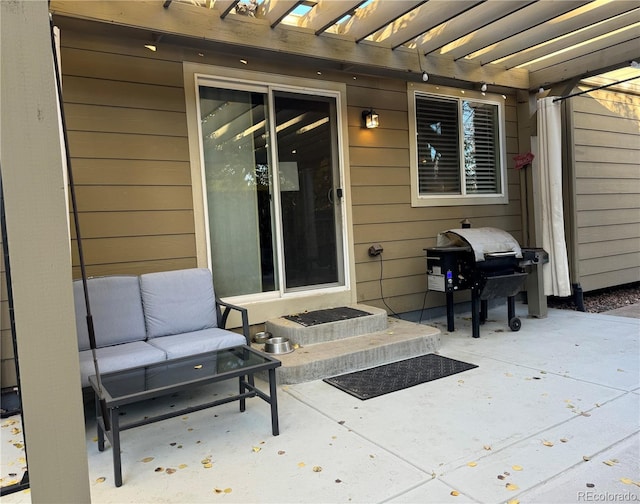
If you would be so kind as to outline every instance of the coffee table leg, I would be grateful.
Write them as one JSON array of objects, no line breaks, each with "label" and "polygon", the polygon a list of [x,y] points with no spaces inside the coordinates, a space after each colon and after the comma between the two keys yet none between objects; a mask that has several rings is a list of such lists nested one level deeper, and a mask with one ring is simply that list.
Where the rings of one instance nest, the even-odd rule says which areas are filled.
[{"label": "coffee table leg", "polygon": [[122,486],[121,452],[120,445],[119,418],[117,408],[113,408],[109,410],[111,422],[111,441],[113,453],[114,476],[116,488]]},{"label": "coffee table leg", "polygon": [[[239,392],[241,396],[243,394],[245,390],[244,381],[246,377],[244,376],[240,376],[239,379]],[[244,412],[246,408],[246,402],[244,397],[242,397],[239,402],[240,402],[240,412]]]},{"label": "coffee table leg", "polygon": [[104,451],[105,447],[105,439],[104,432],[101,425],[102,416],[99,400],[98,394],[95,394],[95,400],[96,422],[96,427],[98,444],[98,448],[100,452]]},{"label": "coffee table leg", "polygon": [[278,409],[277,402],[276,377],[275,369],[269,369],[268,373],[269,375],[270,399],[271,410],[272,428],[272,434],[275,436],[279,435]]}]

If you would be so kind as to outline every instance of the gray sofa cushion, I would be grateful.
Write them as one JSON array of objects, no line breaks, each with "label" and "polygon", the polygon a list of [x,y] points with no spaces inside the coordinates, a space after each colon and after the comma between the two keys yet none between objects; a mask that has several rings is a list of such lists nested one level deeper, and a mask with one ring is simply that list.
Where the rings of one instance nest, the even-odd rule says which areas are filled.
[{"label": "gray sofa cushion", "polygon": [[217,327],[217,319],[215,307],[215,298],[211,272],[207,269],[188,269],[182,270],[144,274],[140,276],[140,284],[148,337],[151,338],[196,331],[209,328]]},{"label": "gray sofa cushion", "polygon": [[[135,342],[111,346],[97,349],[96,353],[100,374],[116,371],[131,367],[142,366],[167,360],[165,352],[143,341],[137,341]],[[81,351],[79,355],[82,387],[86,387],[90,386],[88,377],[95,374],[93,359],[91,350]]]},{"label": "gray sofa cushion", "polygon": [[169,336],[158,337],[147,340],[149,344],[165,352],[168,359],[188,356],[230,347],[243,345],[247,343],[244,336],[231,331],[219,328],[211,328],[202,330]]},{"label": "gray sofa cushion", "polygon": [[[87,280],[87,284],[95,334],[98,348],[122,343],[145,340],[146,336],[144,317],[140,294],[139,280],[137,276],[119,275],[96,277]],[[75,280],[73,284],[77,334],[80,351],[90,349],[86,318],[86,310],[82,280]]]}]

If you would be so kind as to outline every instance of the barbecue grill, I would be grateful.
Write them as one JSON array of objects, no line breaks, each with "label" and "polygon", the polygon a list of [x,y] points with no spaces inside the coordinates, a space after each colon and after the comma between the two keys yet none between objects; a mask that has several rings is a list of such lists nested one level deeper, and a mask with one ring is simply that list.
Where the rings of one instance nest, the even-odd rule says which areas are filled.
[{"label": "barbecue grill", "polygon": [[447,330],[454,331],[453,294],[458,291],[471,290],[472,327],[472,337],[479,338],[480,325],[486,321],[488,299],[507,298],[508,324],[512,331],[518,331],[521,327],[521,321],[515,314],[515,296],[522,291],[528,275],[527,266],[548,261],[548,255],[543,249],[535,248],[522,249],[514,238],[507,232],[496,228],[485,227],[455,229],[442,232],[438,235],[436,247],[426,249],[428,290],[445,292],[447,302]]}]

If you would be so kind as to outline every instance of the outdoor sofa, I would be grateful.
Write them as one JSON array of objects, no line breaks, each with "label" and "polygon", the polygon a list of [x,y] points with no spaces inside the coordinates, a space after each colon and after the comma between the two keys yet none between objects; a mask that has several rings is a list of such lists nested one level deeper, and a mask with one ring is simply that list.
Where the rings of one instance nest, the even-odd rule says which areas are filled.
[{"label": "outdoor sofa", "polygon": [[[96,354],[99,370],[101,374],[123,369],[245,344],[250,345],[248,318],[246,309],[223,302],[215,296],[211,272],[207,269],[196,268],[139,275],[117,275],[87,278],[87,288],[96,342]],[[73,284],[82,388],[89,387],[89,376],[95,374],[95,370],[87,326],[85,296],[82,280],[75,280]],[[239,311],[242,318],[243,334],[224,329],[231,309]]]}]

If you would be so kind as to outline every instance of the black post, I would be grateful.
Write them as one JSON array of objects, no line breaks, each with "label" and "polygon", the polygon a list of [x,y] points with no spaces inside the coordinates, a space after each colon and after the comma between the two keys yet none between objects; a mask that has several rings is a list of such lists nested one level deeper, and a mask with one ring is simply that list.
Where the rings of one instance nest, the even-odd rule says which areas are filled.
[{"label": "black post", "polygon": [[[90,306],[87,282],[87,277],[82,245],[73,173],[71,167],[71,160],[68,145],[68,139],[62,92],[62,84],[58,62],[57,51],[55,41],[53,20],[50,15],[50,27],[52,50],[56,83],[58,101],[59,105],[66,160],[70,196],[74,220],[81,273],[83,285],[88,333],[90,345],[92,351],[97,384],[100,393],[102,396],[102,385],[96,353],[96,342],[92,316]],[[100,404],[105,425],[105,430],[110,430],[110,425],[108,413],[105,400],[101,399]]]}]

